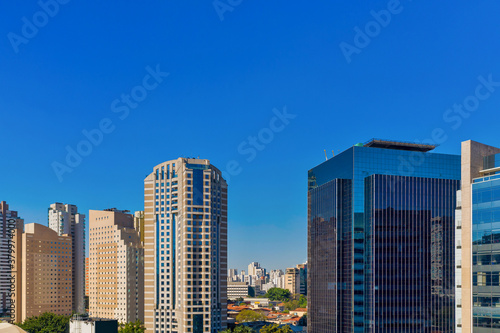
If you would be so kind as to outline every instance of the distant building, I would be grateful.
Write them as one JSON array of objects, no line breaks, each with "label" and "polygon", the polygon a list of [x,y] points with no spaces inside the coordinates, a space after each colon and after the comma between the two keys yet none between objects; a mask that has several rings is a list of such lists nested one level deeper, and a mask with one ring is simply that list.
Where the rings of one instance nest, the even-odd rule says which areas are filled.
[{"label": "distant building", "polygon": [[303,295],[307,295],[307,263],[303,263],[305,264],[301,264],[297,265],[297,269],[299,270],[299,285],[300,283],[299,291],[300,289],[299,293]]},{"label": "distant building", "polygon": [[125,211],[121,211],[114,209],[110,209],[102,211],[89,210],[90,243],[89,276],[90,301],[89,310],[91,316],[100,318],[115,319],[121,322],[134,322],[138,320],[144,321],[144,272],[143,249],[138,231],[134,227],[134,216]]},{"label": "distant building", "polygon": [[238,282],[238,273],[237,269],[228,269],[228,282],[230,281],[234,282]]},{"label": "distant building", "polygon": [[60,315],[70,315],[72,311],[72,238],[69,234],[59,235],[51,229],[42,225],[33,223],[26,225],[22,234],[22,227],[16,230],[16,234],[14,238],[15,270],[14,279],[15,291],[15,322],[23,322],[26,318],[39,315],[45,312],[49,312]]},{"label": "distant building", "polygon": [[67,234],[71,236],[72,240],[72,263],[73,267],[72,274],[73,284],[72,288],[73,300],[73,312],[83,314],[85,311],[85,251],[85,215],[78,213],[78,209],[75,205],[59,203],[50,204],[48,211],[48,224],[49,228],[55,231],[59,235]]},{"label": "distant building", "polygon": [[140,240],[143,245],[144,245],[144,211],[136,211],[134,214],[134,228],[136,229],[140,236]]},{"label": "distant building", "polygon": [[299,269],[295,268],[287,268],[285,274],[285,289],[289,290],[291,294],[299,294],[300,292],[300,273]]},{"label": "distant building", "polygon": [[8,259],[10,254],[8,246],[11,240],[9,236],[15,229],[20,228],[21,232],[24,224],[23,220],[19,218],[17,211],[13,211],[9,209],[9,205],[4,201],[0,201],[0,258],[3,258],[0,261],[0,317],[9,316],[11,311],[10,308],[11,300],[10,296],[11,290],[11,283],[10,279],[12,270],[11,267],[11,263]]},{"label": "distant building", "polygon": [[239,298],[243,298],[248,297],[249,293],[249,285],[245,282],[228,282],[227,287],[227,294],[228,300],[235,300]]},{"label": "distant building", "polygon": [[256,276],[257,274],[256,270],[260,268],[260,264],[257,262],[253,262],[248,265],[248,275],[252,276]]}]

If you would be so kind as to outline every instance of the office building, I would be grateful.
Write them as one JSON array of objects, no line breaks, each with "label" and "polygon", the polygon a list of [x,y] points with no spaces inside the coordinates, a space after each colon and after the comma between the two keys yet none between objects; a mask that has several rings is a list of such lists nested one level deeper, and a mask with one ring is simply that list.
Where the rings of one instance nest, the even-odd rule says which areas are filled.
[{"label": "office building", "polygon": [[71,315],[73,303],[72,298],[72,237],[66,234],[60,235],[48,227],[33,223],[25,225],[23,234],[21,224],[15,232],[14,243],[14,250],[15,258],[13,271],[15,271],[13,284],[14,302],[14,312],[15,322],[23,322],[26,318],[39,315],[46,312],[50,312],[59,315]]},{"label": "office building", "polygon": [[13,211],[9,209],[9,205],[4,201],[0,201],[0,206],[0,281],[0,317],[9,316],[11,312],[10,308],[11,304],[11,283],[10,278],[12,273],[9,249],[9,245],[12,241],[12,234],[16,228],[20,227],[22,233],[22,228],[24,224],[23,220],[19,218],[17,211]]},{"label": "office building", "polygon": [[454,331],[454,236],[456,193],[460,185],[460,156],[432,153],[434,145],[410,143],[375,139],[363,144],[357,144],[310,170],[308,174],[308,331],[316,333],[349,332],[449,332]]},{"label": "office building", "polygon": [[462,145],[462,183],[457,206],[456,237],[456,319],[456,332],[472,332],[476,333],[485,332],[491,333],[500,331],[500,173],[500,149],[472,141],[464,141]]},{"label": "office building", "polygon": [[245,298],[249,296],[250,294],[249,289],[249,285],[245,282],[228,282],[227,287],[227,298],[230,300],[235,300],[239,298]]},{"label": "office building", "polygon": [[59,203],[50,204],[48,211],[48,225],[52,230],[56,231],[58,235],[69,234],[72,238],[72,268],[72,278],[73,284],[72,288],[73,298],[73,312],[81,314],[85,313],[85,253],[86,249],[85,244],[85,215],[78,213],[78,208],[74,205]]},{"label": "office building", "polygon": [[89,262],[89,311],[92,317],[114,319],[124,323],[131,322],[138,320],[144,321],[144,272],[143,249],[139,233],[134,227],[134,216],[125,211],[121,211],[113,208],[105,210],[89,210],[89,237],[90,241]]},{"label": "office building", "polygon": [[144,229],[145,253],[145,325],[148,332],[157,333],[218,332],[226,328],[227,310],[227,184],[219,170],[204,159],[179,158],[156,165],[144,181],[145,193]]}]

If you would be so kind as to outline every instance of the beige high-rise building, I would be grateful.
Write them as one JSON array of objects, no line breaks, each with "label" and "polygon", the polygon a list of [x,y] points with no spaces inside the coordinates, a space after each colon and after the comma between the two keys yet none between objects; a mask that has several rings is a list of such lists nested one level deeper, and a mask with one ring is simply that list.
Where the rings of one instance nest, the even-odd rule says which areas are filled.
[{"label": "beige high-rise building", "polygon": [[59,235],[48,227],[33,223],[26,225],[22,234],[22,227],[16,230],[16,234],[14,238],[15,267],[14,282],[15,287],[13,300],[15,305],[15,322],[21,322],[30,317],[39,315],[47,311],[60,315],[70,315],[72,311],[72,240],[70,235]]},{"label": "beige high-rise building", "polygon": [[299,269],[297,268],[287,268],[285,274],[285,289],[288,289],[291,293],[292,294],[299,294],[300,292],[300,278]]},{"label": "beige high-rise building", "polygon": [[134,227],[134,217],[126,211],[121,211],[114,209],[102,210],[89,210],[89,237],[90,241],[89,262],[89,312],[92,317],[115,319],[123,323],[139,320],[144,321],[144,272],[143,249],[139,234]]},{"label": "beige high-rise building", "polygon": [[145,325],[148,333],[196,333],[209,332],[214,333],[226,328],[227,312],[227,184],[219,170],[204,159],[180,158],[159,164],[153,168],[153,172],[145,178],[145,217],[144,221],[145,259]]},{"label": "beige high-rise building", "polygon": [[72,251],[73,269],[72,274],[73,284],[72,288],[73,298],[73,311],[80,314],[85,313],[85,226],[85,215],[78,213],[78,209],[75,205],[59,203],[50,204],[48,211],[48,226],[60,235],[67,234],[72,237]]}]

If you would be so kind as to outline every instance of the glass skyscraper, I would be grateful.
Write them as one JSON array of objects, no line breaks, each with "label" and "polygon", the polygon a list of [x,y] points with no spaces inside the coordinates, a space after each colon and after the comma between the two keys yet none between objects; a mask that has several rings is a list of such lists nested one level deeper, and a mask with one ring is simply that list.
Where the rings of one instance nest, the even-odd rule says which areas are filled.
[{"label": "glass skyscraper", "polygon": [[350,332],[454,332],[454,240],[456,193],[460,186],[460,156],[429,153],[436,146],[374,139],[365,144],[358,144],[310,170],[308,174],[308,306],[308,329],[315,333]]},{"label": "glass skyscraper", "polygon": [[472,246],[473,318],[473,332],[500,332],[500,173],[500,153],[484,157],[483,176],[473,180],[472,187]]}]

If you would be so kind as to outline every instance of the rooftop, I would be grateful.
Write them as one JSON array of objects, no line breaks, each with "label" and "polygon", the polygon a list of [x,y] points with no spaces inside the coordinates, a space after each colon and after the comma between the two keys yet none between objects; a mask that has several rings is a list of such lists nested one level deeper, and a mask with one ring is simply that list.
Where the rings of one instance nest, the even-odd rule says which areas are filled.
[{"label": "rooftop", "polygon": [[431,151],[437,147],[437,145],[409,142],[389,140],[377,139],[374,138],[362,145],[366,147],[389,149],[425,152]]}]

